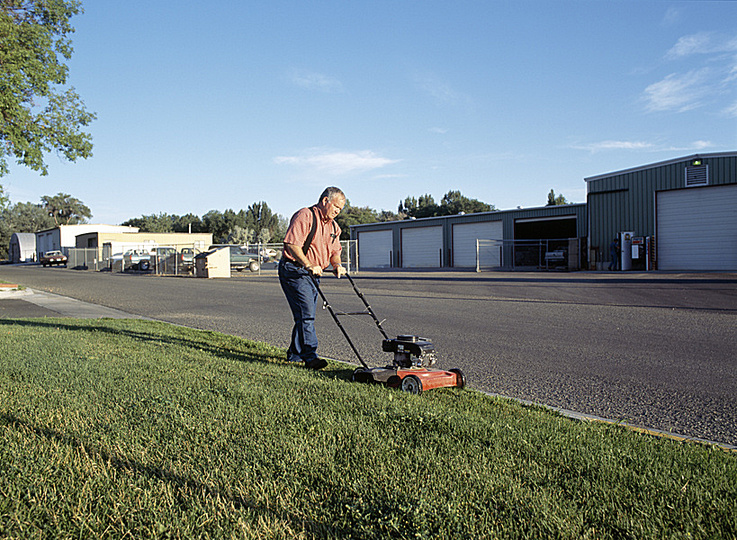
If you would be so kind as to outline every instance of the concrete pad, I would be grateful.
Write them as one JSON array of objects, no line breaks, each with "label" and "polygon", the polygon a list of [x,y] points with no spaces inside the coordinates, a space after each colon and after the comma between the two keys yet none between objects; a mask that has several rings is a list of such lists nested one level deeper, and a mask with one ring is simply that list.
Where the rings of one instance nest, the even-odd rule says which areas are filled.
[{"label": "concrete pad", "polygon": [[97,305],[66,297],[46,292],[29,289],[22,290],[0,290],[0,318],[64,317],[77,318],[85,318],[139,319],[143,317],[131,314],[115,309]]}]

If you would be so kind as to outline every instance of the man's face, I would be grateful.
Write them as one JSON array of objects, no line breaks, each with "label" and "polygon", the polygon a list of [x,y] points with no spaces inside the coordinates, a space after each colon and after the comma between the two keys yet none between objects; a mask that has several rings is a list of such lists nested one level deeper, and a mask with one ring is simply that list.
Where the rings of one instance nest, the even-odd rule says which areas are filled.
[{"label": "man's face", "polygon": [[345,199],[341,197],[337,196],[332,199],[332,201],[328,201],[327,196],[323,200],[323,204],[325,211],[325,215],[330,219],[335,219],[339,215],[340,211],[344,208],[345,204]]}]

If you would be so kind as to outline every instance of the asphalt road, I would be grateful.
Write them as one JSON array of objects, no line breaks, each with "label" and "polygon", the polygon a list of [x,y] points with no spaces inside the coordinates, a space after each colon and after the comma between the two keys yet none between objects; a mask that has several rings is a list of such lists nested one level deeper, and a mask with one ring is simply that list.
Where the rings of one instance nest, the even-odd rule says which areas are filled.
[{"label": "asphalt road", "polygon": [[[432,339],[439,353],[438,368],[463,368],[470,386],[480,390],[693,437],[737,445],[737,274],[532,273],[400,272],[375,273],[362,272],[354,278],[390,334],[418,334]],[[148,317],[202,329],[214,330],[287,347],[291,326],[290,312],[273,272],[218,280],[101,273],[34,266],[0,266],[0,279]],[[350,316],[341,319],[370,365],[383,365],[391,358],[381,351],[381,337],[370,317]],[[355,357],[326,310],[317,319],[321,355],[356,362]],[[330,277],[323,278],[323,290],[336,310],[357,311],[364,309],[348,282]]]}]

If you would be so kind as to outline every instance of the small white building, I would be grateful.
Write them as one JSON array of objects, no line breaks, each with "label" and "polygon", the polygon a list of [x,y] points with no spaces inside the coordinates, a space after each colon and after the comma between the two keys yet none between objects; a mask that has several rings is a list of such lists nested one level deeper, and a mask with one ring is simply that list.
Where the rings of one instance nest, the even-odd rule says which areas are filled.
[{"label": "small white building", "polygon": [[95,232],[116,233],[137,233],[140,228],[127,226],[96,224],[83,224],[81,225],[60,225],[54,228],[41,231],[35,233],[37,260],[44,253],[48,251],[59,250],[68,255],[68,248],[76,248],[76,236],[83,234]]},{"label": "small white building", "polygon": [[13,233],[10,240],[9,247],[9,258],[10,262],[15,263],[33,262],[37,260],[36,255],[36,237],[34,233]]}]

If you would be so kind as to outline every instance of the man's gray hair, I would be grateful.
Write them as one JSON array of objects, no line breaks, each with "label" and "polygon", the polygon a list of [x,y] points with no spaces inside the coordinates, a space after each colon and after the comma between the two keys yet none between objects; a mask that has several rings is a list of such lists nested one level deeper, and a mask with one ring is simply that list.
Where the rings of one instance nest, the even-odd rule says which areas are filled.
[{"label": "man's gray hair", "polygon": [[322,193],[319,198],[318,203],[322,202],[322,200],[326,197],[328,198],[328,202],[331,202],[336,196],[340,196],[344,200],[346,200],[346,197],[344,193],[341,189],[337,187],[332,186],[326,188]]}]

